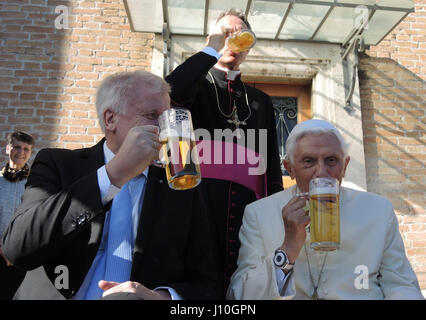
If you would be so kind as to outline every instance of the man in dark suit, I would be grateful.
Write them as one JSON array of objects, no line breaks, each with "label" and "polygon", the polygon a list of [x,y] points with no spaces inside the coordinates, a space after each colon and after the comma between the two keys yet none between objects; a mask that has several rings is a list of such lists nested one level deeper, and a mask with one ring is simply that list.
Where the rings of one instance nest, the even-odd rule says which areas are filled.
[{"label": "man in dark suit", "polygon": [[[106,137],[93,147],[78,150],[46,149],[40,151],[34,161],[22,201],[3,236],[3,253],[11,263],[28,271],[22,284],[14,299],[97,299],[118,292],[132,293],[137,299],[216,299],[216,277],[213,269],[208,222],[199,187],[184,191],[174,191],[168,187],[164,170],[150,165],[158,156],[160,147],[157,118],[170,105],[169,86],[161,78],[144,71],[117,73],[104,80],[98,91],[96,105],[100,124]],[[122,225],[113,223],[114,219],[123,217],[124,212],[115,210],[113,205],[127,185],[131,201],[130,227],[128,231],[122,231],[122,238],[130,236],[110,252],[113,235]],[[116,276],[108,276],[109,262],[117,259]],[[130,250],[128,256],[120,254],[120,250]]]}]

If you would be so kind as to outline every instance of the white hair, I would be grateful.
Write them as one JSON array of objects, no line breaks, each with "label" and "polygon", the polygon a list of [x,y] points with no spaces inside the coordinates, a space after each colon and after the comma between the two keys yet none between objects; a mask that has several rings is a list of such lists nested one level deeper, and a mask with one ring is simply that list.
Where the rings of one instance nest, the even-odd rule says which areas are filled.
[{"label": "white hair", "polygon": [[96,99],[96,108],[99,121],[102,131],[105,132],[105,126],[103,118],[103,114],[106,109],[109,108],[119,114],[126,112],[128,106],[140,99],[136,89],[140,87],[146,88],[146,92],[163,93],[170,94],[170,85],[158,76],[146,71],[140,70],[129,72],[121,72],[111,75],[104,79],[97,92]]},{"label": "white hair", "polygon": [[315,119],[311,119],[303,122],[296,125],[290,133],[286,142],[286,158],[293,164],[297,143],[298,141],[305,136],[310,135],[314,135],[331,134],[335,136],[339,142],[345,159],[348,155],[349,144],[345,140],[339,131],[333,125],[326,121],[322,120]]}]

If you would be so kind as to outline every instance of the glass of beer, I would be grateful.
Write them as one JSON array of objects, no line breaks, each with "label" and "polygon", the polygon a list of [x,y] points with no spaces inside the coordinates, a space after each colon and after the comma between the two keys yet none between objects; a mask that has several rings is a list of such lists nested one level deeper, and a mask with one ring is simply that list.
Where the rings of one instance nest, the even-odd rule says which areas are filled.
[{"label": "glass of beer", "polygon": [[159,120],[161,149],[159,155],[160,161],[155,162],[157,164],[161,163],[163,167],[165,167],[167,179],[169,187],[175,190],[186,190],[197,186],[201,181],[200,169],[198,155],[192,121],[191,114],[189,110],[181,108],[172,108],[165,111],[159,116]]},{"label": "glass of beer", "polygon": [[249,29],[245,29],[231,34],[226,40],[227,46],[231,51],[236,52],[242,52],[250,49],[255,45],[256,41],[256,37],[254,33],[250,30]]},{"label": "glass of beer", "polygon": [[322,251],[332,251],[340,248],[340,218],[339,195],[339,180],[332,178],[313,178],[309,184],[309,203],[310,225],[310,237],[311,249]]}]

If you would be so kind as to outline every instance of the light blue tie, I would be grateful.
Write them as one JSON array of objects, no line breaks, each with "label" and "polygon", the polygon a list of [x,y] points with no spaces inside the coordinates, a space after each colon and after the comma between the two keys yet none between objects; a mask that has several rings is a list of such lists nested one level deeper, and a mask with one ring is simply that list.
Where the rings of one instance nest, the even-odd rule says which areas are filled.
[{"label": "light blue tie", "polygon": [[101,280],[124,282],[129,280],[131,271],[132,263],[133,240],[132,221],[132,205],[127,182],[118,194],[114,198],[110,212],[105,223],[105,227],[108,232],[106,245],[106,249],[101,256],[94,272],[85,296],[86,300],[98,299],[102,297],[103,291],[99,288],[98,283]]},{"label": "light blue tie", "polygon": [[107,250],[105,277],[106,281],[124,282],[129,280],[131,271],[132,261],[133,242],[132,219],[132,205],[128,183],[126,183],[118,195],[117,201],[113,201],[111,212]]}]

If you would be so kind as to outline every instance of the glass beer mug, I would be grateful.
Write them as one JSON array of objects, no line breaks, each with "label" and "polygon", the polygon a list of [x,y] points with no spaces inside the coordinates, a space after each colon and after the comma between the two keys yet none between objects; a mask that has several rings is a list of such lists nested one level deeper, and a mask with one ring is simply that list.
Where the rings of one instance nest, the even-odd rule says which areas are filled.
[{"label": "glass beer mug", "polygon": [[242,52],[250,49],[255,45],[256,41],[256,37],[254,33],[250,30],[249,29],[245,29],[231,34],[226,40],[227,47],[232,51],[235,52]]},{"label": "glass beer mug", "polygon": [[339,180],[332,178],[313,178],[309,184],[309,203],[310,225],[310,237],[311,249],[322,251],[332,251],[340,248],[340,217],[339,194]]},{"label": "glass beer mug", "polygon": [[165,111],[159,116],[160,138],[161,147],[159,155],[160,160],[155,162],[156,166],[159,164],[166,169],[166,174],[169,187],[175,190],[186,190],[197,186],[201,181],[200,169],[198,156],[190,111],[182,108],[173,108]]}]

